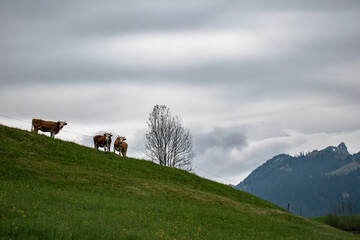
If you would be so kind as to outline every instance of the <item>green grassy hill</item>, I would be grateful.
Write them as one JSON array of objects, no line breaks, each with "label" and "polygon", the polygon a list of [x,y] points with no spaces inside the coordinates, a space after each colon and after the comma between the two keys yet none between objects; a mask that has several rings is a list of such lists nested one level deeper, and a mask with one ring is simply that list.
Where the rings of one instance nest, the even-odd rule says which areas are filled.
[{"label": "green grassy hill", "polygon": [[296,216],[270,203],[251,195],[221,184],[204,179],[185,171],[160,166],[151,162],[121,157],[112,153],[108,153],[75,144],[20,130],[6,127],[0,125],[0,239],[172,239],[330,239],[357,239],[355,236],[320,223]]}]

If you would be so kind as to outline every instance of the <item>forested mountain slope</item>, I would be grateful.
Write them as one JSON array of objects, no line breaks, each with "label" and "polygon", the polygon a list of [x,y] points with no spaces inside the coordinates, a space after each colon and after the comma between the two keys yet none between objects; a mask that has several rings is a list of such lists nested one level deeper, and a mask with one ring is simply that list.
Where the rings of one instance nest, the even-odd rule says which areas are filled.
[{"label": "forested mountain slope", "polygon": [[345,144],[341,143],[336,147],[328,147],[320,151],[316,150],[308,154],[302,154],[296,157],[284,154],[276,156],[252,172],[246,179],[236,186],[236,188],[246,191],[280,206],[286,209],[290,202],[290,211],[299,215],[308,217],[323,216],[334,211],[341,214],[360,214],[360,153],[350,155]]}]

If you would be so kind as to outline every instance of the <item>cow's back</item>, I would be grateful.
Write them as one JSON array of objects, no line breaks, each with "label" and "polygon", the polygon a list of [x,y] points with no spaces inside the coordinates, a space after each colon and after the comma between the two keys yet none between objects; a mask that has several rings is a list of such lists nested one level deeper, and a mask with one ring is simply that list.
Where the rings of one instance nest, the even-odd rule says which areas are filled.
[{"label": "cow's back", "polygon": [[94,137],[94,143],[99,145],[100,144],[105,144],[106,141],[105,136],[101,135],[97,135],[95,136]]},{"label": "cow's back", "polygon": [[40,127],[42,123],[44,120],[38,119],[33,119],[32,121],[32,125],[35,127]]},{"label": "cow's back", "polygon": [[121,145],[122,149],[125,151],[127,151],[128,145],[126,142],[122,142]]},{"label": "cow's back", "polygon": [[44,132],[48,132],[52,130],[56,130],[57,124],[56,122],[42,120],[40,119],[33,119],[33,127],[36,129],[38,129]]}]

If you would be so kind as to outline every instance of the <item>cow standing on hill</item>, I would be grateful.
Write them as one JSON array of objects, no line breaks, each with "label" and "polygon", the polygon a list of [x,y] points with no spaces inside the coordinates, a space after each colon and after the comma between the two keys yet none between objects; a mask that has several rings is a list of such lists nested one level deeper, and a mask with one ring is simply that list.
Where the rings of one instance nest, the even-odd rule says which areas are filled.
[{"label": "cow standing on hill", "polygon": [[119,155],[121,156],[121,153],[125,158],[126,156],[128,145],[126,142],[123,142],[127,139],[124,137],[118,136],[114,143],[114,152],[115,154],[115,150],[119,151]]},{"label": "cow standing on hill", "polygon": [[100,147],[104,147],[104,150],[110,152],[111,140],[112,134],[110,133],[105,133],[102,135],[98,135],[94,136],[94,146],[97,150]]},{"label": "cow standing on hill", "polygon": [[61,121],[55,122],[51,121],[47,121],[39,119],[33,119],[32,122],[32,126],[31,131],[37,133],[38,133],[38,130],[41,130],[43,132],[49,132],[51,133],[51,137],[54,138],[55,134],[58,134],[61,129],[66,125],[67,125],[66,121]]}]

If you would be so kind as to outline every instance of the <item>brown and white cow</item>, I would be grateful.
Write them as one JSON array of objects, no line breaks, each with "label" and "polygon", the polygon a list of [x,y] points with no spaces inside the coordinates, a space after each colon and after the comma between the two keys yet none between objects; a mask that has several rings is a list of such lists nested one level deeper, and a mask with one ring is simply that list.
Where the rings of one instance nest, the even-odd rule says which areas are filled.
[{"label": "brown and white cow", "polygon": [[119,151],[119,155],[121,156],[121,154],[126,157],[126,156],[128,145],[126,142],[123,142],[127,139],[124,137],[118,136],[114,143],[114,152],[115,154],[115,150]]},{"label": "brown and white cow", "polygon": [[66,125],[67,125],[66,121],[61,121],[55,122],[51,121],[47,121],[39,119],[33,119],[32,122],[32,126],[31,131],[34,132],[38,133],[38,129],[39,130],[43,132],[49,132],[51,133],[51,137],[54,138],[55,134],[58,134],[61,129]]},{"label": "brown and white cow", "polygon": [[112,134],[110,133],[105,133],[102,135],[98,135],[94,136],[94,146],[97,150],[100,147],[104,147],[104,150],[110,152],[111,140]]}]

